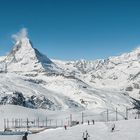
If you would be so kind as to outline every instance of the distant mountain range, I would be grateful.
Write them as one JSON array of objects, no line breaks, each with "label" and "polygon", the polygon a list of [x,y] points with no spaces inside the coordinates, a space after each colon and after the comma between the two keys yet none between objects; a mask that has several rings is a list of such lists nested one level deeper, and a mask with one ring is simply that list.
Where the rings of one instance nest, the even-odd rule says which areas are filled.
[{"label": "distant mountain range", "polygon": [[0,57],[0,104],[12,104],[32,108],[40,108],[52,110],[75,110],[79,111],[89,109],[104,109],[108,108],[114,110],[117,108],[120,110],[125,110],[123,109],[127,107],[132,108],[138,108],[140,105],[139,101],[140,97],[140,48],[137,49],[129,53],[122,54],[121,56],[111,57],[105,60],[101,59],[102,60],[88,61],[84,60],[74,61],[69,61],[53,60],[44,55],[34,48],[30,40],[26,35],[18,40],[10,53],[6,56]]}]

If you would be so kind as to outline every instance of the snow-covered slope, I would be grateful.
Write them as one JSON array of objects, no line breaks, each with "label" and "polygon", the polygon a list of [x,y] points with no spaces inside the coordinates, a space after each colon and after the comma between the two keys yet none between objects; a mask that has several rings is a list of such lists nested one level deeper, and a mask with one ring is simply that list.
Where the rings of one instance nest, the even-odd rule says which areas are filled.
[{"label": "snow-covered slope", "polygon": [[[123,110],[127,107],[132,108],[140,106],[138,99],[139,99],[140,82],[139,79],[140,69],[139,60],[140,48],[134,51],[117,57],[112,57],[106,60],[86,61],[87,60],[73,61],[68,61],[52,60],[47,57],[34,48],[30,40],[26,34],[24,36],[20,36],[16,41],[16,43],[13,48],[9,55],[2,57],[0,65],[1,69],[0,78],[0,104],[13,104],[33,108],[40,108],[54,110],[74,110],[79,111],[89,109],[97,109],[99,108],[104,109],[108,108],[109,109],[114,110],[118,107],[118,110]],[[134,96],[135,100],[132,98]]]},{"label": "snow-covered slope", "polygon": [[59,67],[63,67],[64,70],[68,72],[72,75],[84,81],[90,85],[101,89],[120,91],[129,93],[130,96],[136,99],[139,99],[140,97],[140,82],[139,78],[140,74],[140,48],[137,48],[137,49],[129,53],[122,54],[121,56],[111,57],[105,60],[101,60],[89,61],[84,60],[69,62],[63,62],[55,60],[54,61]]},{"label": "snow-covered slope", "polygon": [[0,86],[1,90],[0,91],[0,103],[3,104],[12,104],[19,105],[32,108],[41,108],[53,110],[66,110],[68,109],[80,111],[86,109],[101,108],[105,109],[107,108],[112,110],[116,110],[116,106],[119,110],[124,110],[126,106],[130,108],[134,107],[136,102],[127,95],[123,94],[120,92],[100,90],[99,89],[95,89],[86,84],[81,81],[76,79],[66,78],[62,76],[49,76],[39,75],[35,77],[31,77],[23,76],[11,73],[2,74],[4,73],[0,74]]},{"label": "snow-covered slope", "polygon": [[[139,130],[140,128],[140,124],[139,126],[140,120],[129,120],[127,121],[109,122],[108,123],[100,122],[96,122],[95,125],[89,125],[83,124],[85,125],[80,125],[73,127],[67,129],[69,130],[64,130],[64,128],[53,129],[47,130],[43,132],[36,134],[32,134],[28,136],[28,139],[33,140],[55,140],[59,140],[57,139],[64,140],[82,140],[83,132],[87,131],[88,132],[90,136],[88,139],[91,140],[130,140],[139,140],[140,136]],[[3,140],[18,140],[22,139],[22,138],[21,134],[20,136],[0,136],[0,139]],[[111,128],[114,123],[115,123],[115,131],[113,132],[111,132]]]}]

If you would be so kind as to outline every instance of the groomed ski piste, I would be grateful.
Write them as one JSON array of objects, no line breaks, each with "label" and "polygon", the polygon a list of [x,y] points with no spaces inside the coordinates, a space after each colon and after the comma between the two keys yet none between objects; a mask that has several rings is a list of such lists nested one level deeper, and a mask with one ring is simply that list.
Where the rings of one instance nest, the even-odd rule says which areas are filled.
[{"label": "groomed ski piste", "polygon": [[[40,117],[40,119],[44,119],[47,115],[48,119],[51,119],[58,120],[62,119],[63,121],[67,116],[68,118],[70,113],[73,113],[73,120],[78,120],[79,122],[80,123],[71,127],[67,125],[67,130],[64,129],[64,126],[52,127],[44,129],[36,128],[33,130],[37,133],[33,133],[29,130],[32,130],[32,128],[29,128],[28,132],[33,134],[28,135],[28,140],[82,140],[83,138],[82,139],[83,132],[87,131],[88,132],[90,136],[88,140],[133,140],[139,140],[140,136],[139,129],[140,131],[140,119],[136,118],[135,119],[135,115],[129,114],[130,115],[128,120],[124,120],[123,115],[122,116],[118,114],[118,121],[111,121],[115,118],[115,114],[113,115],[108,114],[108,122],[106,119],[106,114],[102,115],[102,120],[98,120],[100,115],[96,114],[103,111],[99,110],[94,111],[95,115],[92,116],[84,117],[84,124],[81,124],[81,116],[76,112],[58,111],[52,112],[54,111],[49,111],[33,109],[29,109],[24,107],[8,105],[3,106],[3,104],[0,108],[1,115],[0,118],[0,140],[22,140],[23,133],[26,132],[26,127],[23,132],[23,130],[19,128],[16,128],[16,132],[15,130],[11,131],[7,136],[7,132],[3,132],[4,128],[3,119],[6,118],[20,118],[25,119],[28,117],[30,121],[30,119],[34,119],[34,117]],[[95,118],[96,115],[96,118],[94,126],[92,120],[93,116]],[[111,131],[112,127],[115,123],[115,128],[113,132]],[[85,112],[84,113],[84,114],[88,114],[92,112],[93,111]],[[89,126],[88,124],[88,119],[90,122]],[[62,125],[65,125],[65,121],[64,124]],[[125,111],[124,114],[125,116]]]},{"label": "groomed ski piste", "polygon": [[[95,125],[92,125],[82,124],[72,127],[70,127],[66,130],[63,128],[52,129],[46,130],[42,132],[35,134],[29,134],[28,136],[28,140],[82,140],[83,138],[82,139],[83,132],[87,131],[88,132],[90,136],[88,139],[89,140],[139,140],[140,138],[140,120],[122,120],[124,121],[110,122],[95,122]],[[0,139],[1,140],[20,140],[22,139],[22,135],[6,136],[2,136],[1,134]],[[111,127],[114,122],[116,126],[114,132],[111,132]]]}]

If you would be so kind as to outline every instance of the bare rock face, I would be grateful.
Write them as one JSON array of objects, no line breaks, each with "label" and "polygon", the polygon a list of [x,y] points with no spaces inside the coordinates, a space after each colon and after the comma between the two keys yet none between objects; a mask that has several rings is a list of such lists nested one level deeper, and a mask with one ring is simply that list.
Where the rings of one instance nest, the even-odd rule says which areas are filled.
[{"label": "bare rock face", "polygon": [[128,86],[128,88],[127,86],[125,90],[128,91],[133,91],[133,87],[132,86]]},{"label": "bare rock face", "polygon": [[7,104],[16,105],[23,106],[29,108],[39,108],[51,110],[62,109],[60,108],[59,108],[52,102],[43,96],[39,97],[33,95],[28,97],[24,97],[24,95],[22,93],[18,92],[14,92],[13,94],[7,95],[3,95],[0,99],[0,104],[3,105]]},{"label": "bare rock face", "polygon": [[133,83],[134,88],[136,89],[140,89],[140,85],[137,83]]},{"label": "bare rock face", "polygon": [[25,99],[22,93],[18,92],[14,92],[13,94],[7,95],[3,95],[0,99],[0,104],[11,104],[16,105],[25,106]]}]

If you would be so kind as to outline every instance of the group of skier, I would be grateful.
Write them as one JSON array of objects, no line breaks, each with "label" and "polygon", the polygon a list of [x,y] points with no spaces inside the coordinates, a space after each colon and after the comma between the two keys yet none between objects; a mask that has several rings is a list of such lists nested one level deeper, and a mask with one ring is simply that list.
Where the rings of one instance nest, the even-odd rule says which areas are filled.
[{"label": "group of skier", "polygon": [[[88,140],[88,139],[90,136],[87,130],[85,132],[84,131],[82,136],[83,140]],[[27,140],[28,133],[26,131],[24,135],[22,138],[22,140]],[[112,124],[111,131],[112,133],[115,129],[115,124]],[[64,124],[64,129],[67,130],[67,126],[65,125]],[[92,120],[93,126],[95,124],[94,120]],[[90,121],[88,119],[88,125],[90,125]]]},{"label": "group of skier", "polygon": [[[90,137],[87,131],[87,129],[84,133],[83,131],[83,140],[87,140],[88,138],[89,137]],[[22,140],[27,140],[28,133],[26,132],[22,138]]]},{"label": "group of skier", "polygon": [[[92,122],[93,126],[95,123],[95,121],[93,119]],[[90,121],[88,119],[88,125],[90,125]]]}]

